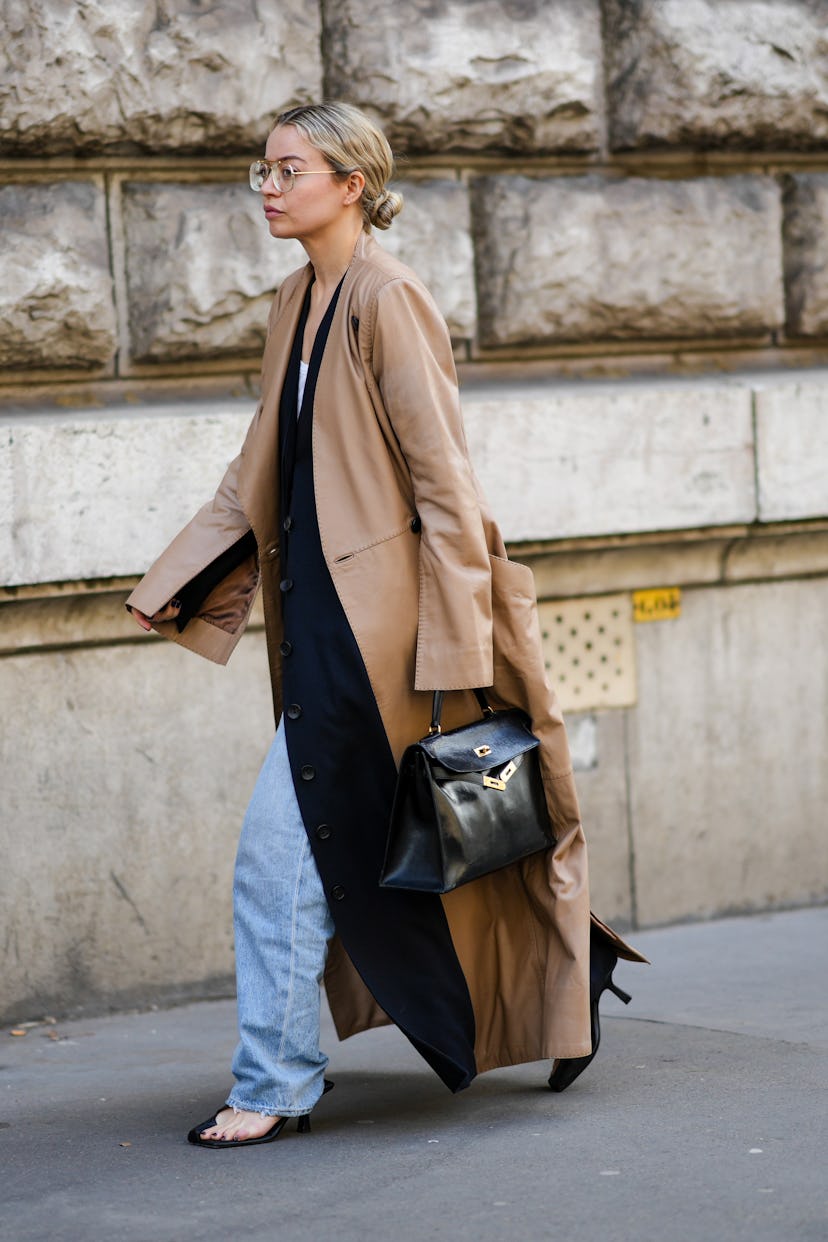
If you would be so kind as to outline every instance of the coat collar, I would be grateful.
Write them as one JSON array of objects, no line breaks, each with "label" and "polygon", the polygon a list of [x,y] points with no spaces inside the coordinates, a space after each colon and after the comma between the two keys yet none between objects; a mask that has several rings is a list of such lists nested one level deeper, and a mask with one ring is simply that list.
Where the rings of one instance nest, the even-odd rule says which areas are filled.
[{"label": "coat collar", "polygon": [[[290,354],[306,291],[313,278],[313,266],[309,262],[287,280],[294,282],[270,329],[263,360],[261,386],[263,406],[262,417],[264,422],[266,413],[278,412],[279,397],[289,362]],[[336,315],[347,300],[346,295],[361,261],[370,258],[372,251],[379,249],[372,235],[362,231],[357,239],[351,261],[345,275]]]}]

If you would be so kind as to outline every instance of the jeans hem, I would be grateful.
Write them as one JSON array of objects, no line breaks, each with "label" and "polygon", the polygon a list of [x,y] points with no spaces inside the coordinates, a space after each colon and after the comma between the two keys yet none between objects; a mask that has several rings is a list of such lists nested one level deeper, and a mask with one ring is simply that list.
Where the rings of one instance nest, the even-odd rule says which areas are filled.
[{"label": "jeans hem", "polygon": [[309,1114],[315,1105],[304,1108],[299,1108],[292,1106],[279,1107],[274,1105],[262,1106],[252,1103],[243,1102],[232,1096],[226,1102],[226,1106],[270,1117],[299,1117]]}]

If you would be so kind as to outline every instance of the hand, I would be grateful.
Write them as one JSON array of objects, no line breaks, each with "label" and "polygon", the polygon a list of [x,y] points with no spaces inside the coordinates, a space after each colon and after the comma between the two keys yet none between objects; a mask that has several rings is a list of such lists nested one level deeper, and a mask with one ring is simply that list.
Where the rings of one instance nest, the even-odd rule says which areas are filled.
[{"label": "hand", "polygon": [[154,623],[158,623],[173,620],[179,614],[181,606],[178,600],[173,599],[151,617],[149,617],[138,609],[133,607],[130,611],[138,624],[146,631],[150,631]]}]

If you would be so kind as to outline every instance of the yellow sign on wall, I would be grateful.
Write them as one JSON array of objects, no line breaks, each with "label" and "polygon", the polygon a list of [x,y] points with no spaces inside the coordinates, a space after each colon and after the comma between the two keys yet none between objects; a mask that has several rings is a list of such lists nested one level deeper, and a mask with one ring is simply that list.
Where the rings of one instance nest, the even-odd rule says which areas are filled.
[{"label": "yellow sign on wall", "polygon": [[679,617],[681,612],[681,589],[677,587],[640,590],[633,592],[633,614],[635,622],[659,621]]}]

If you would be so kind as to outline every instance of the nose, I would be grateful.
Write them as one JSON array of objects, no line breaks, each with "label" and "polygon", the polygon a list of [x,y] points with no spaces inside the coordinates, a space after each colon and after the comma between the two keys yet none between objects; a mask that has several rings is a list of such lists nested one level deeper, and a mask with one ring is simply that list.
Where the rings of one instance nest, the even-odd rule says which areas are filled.
[{"label": "nose", "polygon": [[281,196],[283,192],[277,183],[272,169],[271,169],[261,188],[261,192],[264,193],[268,192],[272,194],[277,194]]}]

